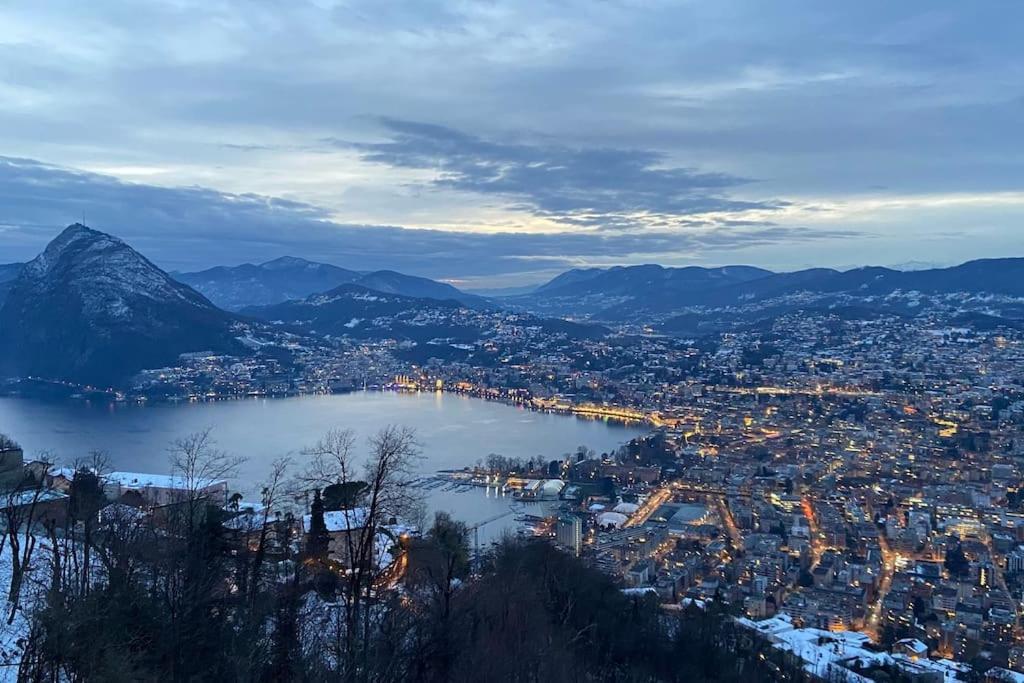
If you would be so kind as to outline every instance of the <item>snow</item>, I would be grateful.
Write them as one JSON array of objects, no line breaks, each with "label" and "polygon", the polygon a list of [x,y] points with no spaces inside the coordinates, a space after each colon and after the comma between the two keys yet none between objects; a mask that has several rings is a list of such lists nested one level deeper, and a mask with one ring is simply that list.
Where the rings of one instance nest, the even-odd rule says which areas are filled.
[{"label": "snow", "polygon": [[963,674],[971,670],[969,666],[955,661],[926,659],[927,647],[917,641],[899,641],[922,655],[912,658],[902,654],[891,654],[867,649],[871,641],[867,634],[848,631],[832,632],[814,628],[796,628],[789,616],[785,614],[757,622],[746,618],[736,618],[736,624],[757,632],[777,649],[790,653],[801,660],[806,671],[814,676],[831,681],[830,673],[841,672],[844,680],[859,683],[870,683],[869,679],[853,672],[850,668],[867,667],[873,665],[892,665],[911,675],[917,675],[928,672],[940,674],[944,683],[957,683],[962,680]]},{"label": "snow", "polygon": [[115,484],[125,489],[156,488],[172,490],[186,490],[194,487],[200,489],[227,483],[223,480],[208,480],[189,482],[186,478],[175,475],[163,475],[117,471],[104,475],[105,484]]},{"label": "snow", "polygon": [[177,282],[119,239],[75,224],[68,228],[49,244],[44,252],[27,264],[23,272],[27,295],[44,295],[57,286],[67,286],[81,301],[83,314],[87,317],[123,324],[131,319],[139,308],[138,300],[143,299],[162,303],[183,304],[197,308],[216,310],[213,305],[189,287]]},{"label": "snow", "polygon": [[625,524],[628,520],[627,516],[623,514],[614,512],[605,512],[597,516],[597,521],[600,526],[611,526],[618,528]]},{"label": "snow", "polygon": [[[328,532],[336,532],[356,530],[364,527],[366,523],[369,512],[366,508],[353,508],[355,509],[336,511],[328,511],[324,513],[324,520]],[[307,534],[310,530],[312,515],[305,515],[303,518],[303,528]]]},{"label": "snow", "polygon": [[29,633],[30,625],[28,613],[37,600],[42,599],[48,579],[50,547],[45,539],[39,538],[22,585],[21,604],[12,623],[8,624],[7,619],[10,613],[10,604],[6,599],[12,575],[12,557],[9,545],[5,544],[0,557],[0,592],[3,596],[3,610],[0,614],[0,683],[13,682],[17,680],[17,671],[23,652],[25,639]]}]

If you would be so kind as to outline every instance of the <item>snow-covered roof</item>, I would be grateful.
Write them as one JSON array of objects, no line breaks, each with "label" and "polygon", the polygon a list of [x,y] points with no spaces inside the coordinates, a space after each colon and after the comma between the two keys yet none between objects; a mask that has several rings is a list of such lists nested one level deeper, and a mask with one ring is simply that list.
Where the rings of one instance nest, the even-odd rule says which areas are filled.
[{"label": "snow-covered roof", "polygon": [[[335,511],[329,511],[324,513],[324,520],[328,532],[334,532],[349,531],[364,528],[369,514],[366,508],[361,507],[347,510]],[[305,515],[303,518],[303,524],[304,530],[308,533],[311,527],[311,515]]]},{"label": "snow-covered roof", "polygon": [[900,646],[919,655],[926,655],[928,651],[928,646],[920,640],[912,638],[900,639],[895,644],[896,646]]},{"label": "snow-covered roof", "polygon": [[38,491],[35,489],[27,489],[19,491],[11,492],[0,499],[0,504],[6,508],[9,504],[15,508],[23,506],[30,505],[34,502],[37,504],[61,499],[68,498],[67,494],[50,489],[45,489]]},{"label": "snow-covered roof", "polygon": [[[871,640],[866,634],[849,631],[832,632],[814,628],[795,628],[789,615],[782,614],[772,618],[759,621],[744,618],[734,619],[738,625],[756,631],[771,642],[775,648],[792,654],[801,660],[806,671],[817,677],[830,681],[830,673],[841,669],[843,680],[858,683],[870,683],[869,679],[854,672],[851,668],[868,667],[875,665],[894,665],[910,675],[925,672],[939,673],[945,683],[959,683],[963,673],[971,670],[969,666],[962,663],[948,660],[931,660],[923,656],[927,651],[927,646],[914,639],[906,639],[898,643],[915,652],[923,652],[922,656],[910,657],[904,654],[891,654],[868,649]],[[1024,683],[1024,677],[1019,679],[1007,678],[1012,683]]]},{"label": "snow-covered roof", "polygon": [[737,618],[736,623],[744,627],[757,631],[766,636],[771,636],[783,632],[791,630],[794,628],[791,617],[786,614],[780,614],[772,618],[759,621],[755,621],[747,618]]},{"label": "snow-covered roof", "polygon": [[904,672],[914,675],[924,672],[937,673],[942,676],[943,683],[961,683],[964,674],[972,670],[969,665],[962,663],[944,659],[911,658],[902,654],[896,654],[891,656],[893,663]]},{"label": "snow-covered roof", "polygon": [[269,513],[262,507],[258,510],[247,510],[230,519],[223,522],[223,526],[228,529],[247,532],[262,528],[264,524],[269,523],[277,522],[280,518],[277,512],[273,511]]},{"label": "snow-covered roof", "polygon": [[189,482],[187,478],[175,475],[166,475],[118,471],[105,474],[103,478],[106,483],[119,485],[123,488],[133,489],[138,488],[157,488],[173,490],[185,490],[194,486],[200,489],[221,485],[226,485],[226,481],[210,479]]},{"label": "snow-covered roof", "polygon": [[639,506],[635,504],[626,502],[621,502],[613,508],[614,512],[623,514],[630,515],[634,514],[639,508]]},{"label": "snow-covered roof", "polygon": [[604,512],[597,516],[597,521],[600,526],[609,526],[620,527],[625,524],[628,520],[627,516],[616,512]]}]

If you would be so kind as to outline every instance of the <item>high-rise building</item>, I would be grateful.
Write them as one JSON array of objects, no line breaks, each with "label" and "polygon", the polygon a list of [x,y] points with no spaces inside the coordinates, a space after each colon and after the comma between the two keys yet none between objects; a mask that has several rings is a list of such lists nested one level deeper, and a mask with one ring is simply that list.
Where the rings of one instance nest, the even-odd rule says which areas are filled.
[{"label": "high-rise building", "polygon": [[558,518],[556,533],[556,539],[558,544],[568,549],[575,556],[579,556],[582,548],[582,522],[581,518],[575,515],[563,515]]}]

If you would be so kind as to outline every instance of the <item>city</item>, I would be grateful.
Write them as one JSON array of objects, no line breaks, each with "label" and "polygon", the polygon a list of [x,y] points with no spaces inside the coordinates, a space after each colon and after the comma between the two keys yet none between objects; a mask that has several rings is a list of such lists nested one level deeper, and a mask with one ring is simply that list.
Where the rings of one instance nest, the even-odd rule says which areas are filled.
[{"label": "city", "polygon": [[817,3],[811,0],[298,0],[282,3],[230,0],[0,2],[0,683],[199,683],[1024,683],[1024,140],[1021,133],[1024,4],[1010,0]]}]

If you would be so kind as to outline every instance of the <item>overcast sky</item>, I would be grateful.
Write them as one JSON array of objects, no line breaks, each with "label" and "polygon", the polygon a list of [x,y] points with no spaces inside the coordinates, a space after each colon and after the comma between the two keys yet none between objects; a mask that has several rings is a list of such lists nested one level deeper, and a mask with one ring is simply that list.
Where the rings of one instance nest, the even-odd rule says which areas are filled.
[{"label": "overcast sky", "polygon": [[344,2],[71,0],[67,2],[0,3],[0,262],[30,259],[66,224],[79,221],[123,237],[167,269],[190,269],[295,255],[360,269],[389,267],[474,287],[530,283],[572,266],[656,262],[668,265],[745,263],[778,269],[918,262],[948,264],[983,256],[1024,256],[1024,2],[951,0],[854,2],[592,0],[447,2],[430,0]]}]

